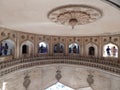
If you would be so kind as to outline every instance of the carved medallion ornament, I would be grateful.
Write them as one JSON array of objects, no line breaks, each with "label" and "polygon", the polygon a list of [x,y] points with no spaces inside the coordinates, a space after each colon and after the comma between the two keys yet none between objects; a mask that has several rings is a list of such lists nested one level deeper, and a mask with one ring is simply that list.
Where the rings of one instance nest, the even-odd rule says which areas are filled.
[{"label": "carved medallion ornament", "polygon": [[1,36],[4,36],[2,37],[6,36],[5,32],[1,32]]},{"label": "carved medallion ornament", "polygon": [[57,69],[55,77],[57,80],[58,82],[62,77],[61,72],[62,71],[58,70]]},{"label": "carved medallion ornament", "polygon": [[91,74],[89,74],[87,80],[88,84],[91,86],[94,82],[93,75]]},{"label": "carved medallion ornament", "polygon": [[26,75],[24,78],[23,86],[24,86],[26,90],[28,89],[28,87],[30,84],[31,83],[30,76]]},{"label": "carved medallion ornament", "polygon": [[62,6],[54,9],[48,13],[48,18],[52,21],[56,23],[61,23],[59,24],[67,25],[71,26],[73,29],[76,25],[80,25],[87,24],[93,22],[94,22],[102,17],[102,12],[98,9],[90,6],[84,5],[65,5],[67,6]]}]

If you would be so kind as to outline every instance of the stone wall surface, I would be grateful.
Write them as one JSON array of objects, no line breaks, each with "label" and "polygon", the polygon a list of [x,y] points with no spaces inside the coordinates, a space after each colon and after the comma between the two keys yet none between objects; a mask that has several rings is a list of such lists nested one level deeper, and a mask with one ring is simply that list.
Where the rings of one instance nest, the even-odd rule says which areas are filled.
[{"label": "stone wall surface", "polygon": [[33,44],[33,49],[35,50],[31,52],[28,56],[32,56],[30,54],[33,53],[33,56],[37,56],[41,54],[38,54],[38,44],[41,42],[46,42],[48,44],[49,48],[48,49],[48,53],[46,54],[50,55],[54,55],[53,49],[55,44],[58,43],[62,43],[64,46],[64,55],[69,55],[69,50],[68,46],[72,43],[77,43],[80,47],[80,53],[77,55],[83,56],[87,56],[88,58],[89,54],[88,56],[88,51],[86,49],[90,48],[86,46],[95,46],[97,49],[96,53],[95,51],[95,55],[94,57],[102,58],[103,56],[103,48],[105,44],[112,43],[118,47],[118,58],[111,58],[113,59],[120,60],[120,48],[119,50],[120,46],[120,35],[111,35],[95,36],[77,36],[79,37],[70,36],[72,37],[68,36],[57,36],[43,35],[28,33],[24,32],[20,32],[12,30],[5,28],[0,28],[0,42],[4,40],[10,39],[10,40],[14,41],[15,45],[15,49],[14,58],[20,58],[22,57],[21,52],[21,48],[22,42],[23,44],[26,40],[28,43],[28,41]]},{"label": "stone wall surface", "polygon": [[[88,67],[74,65],[60,64],[56,64],[52,65],[46,65],[32,68],[26,69],[12,73],[1,78],[0,79],[1,83],[2,81],[7,82],[5,90],[26,90],[23,84],[25,80],[25,77],[26,75],[29,76],[29,80],[31,81],[29,85],[27,90],[44,90],[49,87],[58,82],[56,78],[55,77],[58,66],[61,73],[62,78],[58,81],[61,83],[74,89],[75,90],[81,90],[81,88],[86,87],[90,87],[94,89],[92,90],[120,90],[120,85],[119,87],[120,81],[120,76],[107,72],[104,72],[104,71],[91,68],[86,68]],[[93,76],[93,83],[90,85],[87,80],[89,74]]]},{"label": "stone wall surface", "polygon": [[[55,78],[56,72],[58,69],[62,72],[60,73],[62,77],[60,78],[59,82],[72,88],[75,90],[79,90],[84,87],[90,87],[94,89],[92,90],[120,90],[120,76],[116,74],[102,70],[83,66],[79,65],[57,64],[50,64],[46,65],[42,64],[38,66],[33,65],[33,67],[29,67],[28,69],[26,64],[26,68],[18,70],[16,69],[16,71],[8,74],[1,77],[0,78],[0,89],[4,88],[3,87],[3,82],[5,82],[6,88],[5,90],[44,90],[59,81]],[[120,35],[110,35],[104,36],[106,35],[100,36],[82,36],[74,37],[62,36],[42,35],[16,31],[5,28],[0,28],[0,43],[4,40],[8,40],[8,39],[13,41],[15,46],[15,52],[12,56],[12,58],[4,57],[0,57],[0,61],[2,62],[10,59],[15,60],[17,59],[24,58],[23,54],[22,56],[21,45],[26,42],[32,43],[31,44],[31,52],[28,53],[27,57],[33,57],[33,58],[37,56],[46,55],[50,56],[51,55],[57,55],[53,52],[54,44],[61,43],[64,45],[64,51],[63,56],[71,56],[71,54],[69,54],[69,50],[68,46],[72,43],[77,43],[80,47],[80,52],[77,56],[89,57],[91,58],[92,57],[88,55],[88,50],[89,46],[95,46],[96,50],[94,58],[103,58],[107,60],[114,60],[118,62],[119,64],[120,58]],[[108,43],[112,43],[118,46],[118,58],[113,58],[115,57],[105,58],[103,56],[103,46]],[[38,44],[41,42],[46,42],[49,46],[48,53],[46,54],[38,54]],[[99,67],[96,63],[95,67],[103,68],[104,67]],[[61,58],[61,54],[57,54],[59,58],[60,56]],[[104,68],[105,70],[110,69],[108,68]],[[20,68],[21,67],[17,67],[15,68]],[[75,56],[74,53],[73,56]],[[115,68],[117,68],[116,65]],[[3,69],[2,66],[1,69]],[[90,79],[91,82],[89,82]],[[2,59],[5,58],[4,60]],[[93,65],[94,66],[95,62]]]}]

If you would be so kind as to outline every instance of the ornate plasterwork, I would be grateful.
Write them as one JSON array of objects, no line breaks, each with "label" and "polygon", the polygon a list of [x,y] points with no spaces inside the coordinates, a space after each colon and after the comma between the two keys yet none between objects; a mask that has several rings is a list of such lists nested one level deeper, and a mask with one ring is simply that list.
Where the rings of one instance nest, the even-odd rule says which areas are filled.
[{"label": "ornate plasterwork", "polygon": [[57,80],[58,82],[62,77],[61,72],[62,71],[58,70],[57,69],[55,77]]},{"label": "ornate plasterwork", "polygon": [[87,24],[93,22],[94,22],[100,18],[102,17],[102,13],[101,10],[98,9],[90,6],[84,5],[65,5],[67,6],[62,6],[54,9],[49,12],[48,14],[48,18],[52,21],[56,23],[59,23],[65,25],[69,25],[73,27],[73,29],[75,25],[80,25]]},{"label": "ornate plasterwork", "polygon": [[24,78],[23,86],[24,86],[26,90],[27,90],[29,85],[30,85],[31,82],[29,74],[28,76],[27,74]]}]

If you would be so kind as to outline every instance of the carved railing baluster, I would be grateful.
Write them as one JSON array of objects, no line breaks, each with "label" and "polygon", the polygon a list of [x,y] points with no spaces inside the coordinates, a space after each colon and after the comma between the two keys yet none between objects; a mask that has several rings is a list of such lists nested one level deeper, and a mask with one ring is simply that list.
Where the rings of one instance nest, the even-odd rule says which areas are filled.
[{"label": "carved railing baluster", "polygon": [[89,58],[91,57],[87,57],[73,56],[60,56],[62,55],[58,56],[44,56],[46,55],[38,57],[24,58],[13,60],[11,60],[0,62],[0,76],[2,76],[11,72],[15,72],[14,71],[22,69],[27,68],[34,66],[49,64],[58,64],[60,63],[67,64],[82,65],[91,67],[96,68],[97,68],[108,71],[118,74],[120,74],[120,65],[117,61],[109,60],[101,59],[93,57]]}]

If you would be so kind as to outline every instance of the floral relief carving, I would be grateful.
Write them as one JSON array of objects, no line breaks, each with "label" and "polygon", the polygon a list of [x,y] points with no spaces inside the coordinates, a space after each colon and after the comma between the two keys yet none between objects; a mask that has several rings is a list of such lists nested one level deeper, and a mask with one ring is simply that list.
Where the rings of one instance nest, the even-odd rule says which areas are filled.
[{"label": "floral relief carving", "polygon": [[87,42],[88,42],[88,39],[84,40]]},{"label": "floral relief carving", "polygon": [[23,35],[20,37],[23,39],[25,39],[25,36]]},{"label": "floral relief carving", "polygon": [[41,37],[39,37],[39,40],[41,40]]},{"label": "floral relief carving", "polygon": [[56,71],[56,76],[55,76],[58,82],[62,77],[61,72],[60,70],[59,70]]},{"label": "floral relief carving", "polygon": [[12,34],[12,37],[15,38],[17,36],[14,34]]},{"label": "floral relief carving", "polygon": [[4,36],[2,37],[6,36],[5,32],[1,32],[1,36]]},{"label": "floral relief carving", "polygon": [[91,74],[89,74],[87,80],[88,84],[91,86],[94,82],[93,75]]},{"label": "floral relief carving", "polygon": [[54,41],[57,41],[56,37],[55,39],[54,37]]},{"label": "floral relief carving", "polygon": [[119,40],[116,38],[114,38],[114,42],[117,42]]},{"label": "floral relief carving", "polygon": [[69,43],[71,40],[72,39],[69,39]]},{"label": "floral relief carving", "polygon": [[87,24],[93,22],[94,22],[98,19],[102,17],[102,12],[98,9],[90,6],[84,5],[65,5],[67,6],[62,6],[54,9],[49,12],[48,14],[48,18],[52,21],[56,23],[60,23],[60,24],[72,26],[73,29],[75,25],[80,25]]},{"label": "floral relief carving", "polygon": [[104,39],[104,42],[108,41],[106,40],[108,39]]},{"label": "floral relief carving", "polygon": [[26,75],[24,78],[23,86],[24,86],[26,90],[28,90],[28,87],[30,84],[31,83],[30,76]]},{"label": "floral relief carving", "polygon": [[95,42],[97,42],[97,39],[94,39]]},{"label": "floral relief carving", "polygon": [[32,35],[31,37],[32,41],[34,38]]}]

